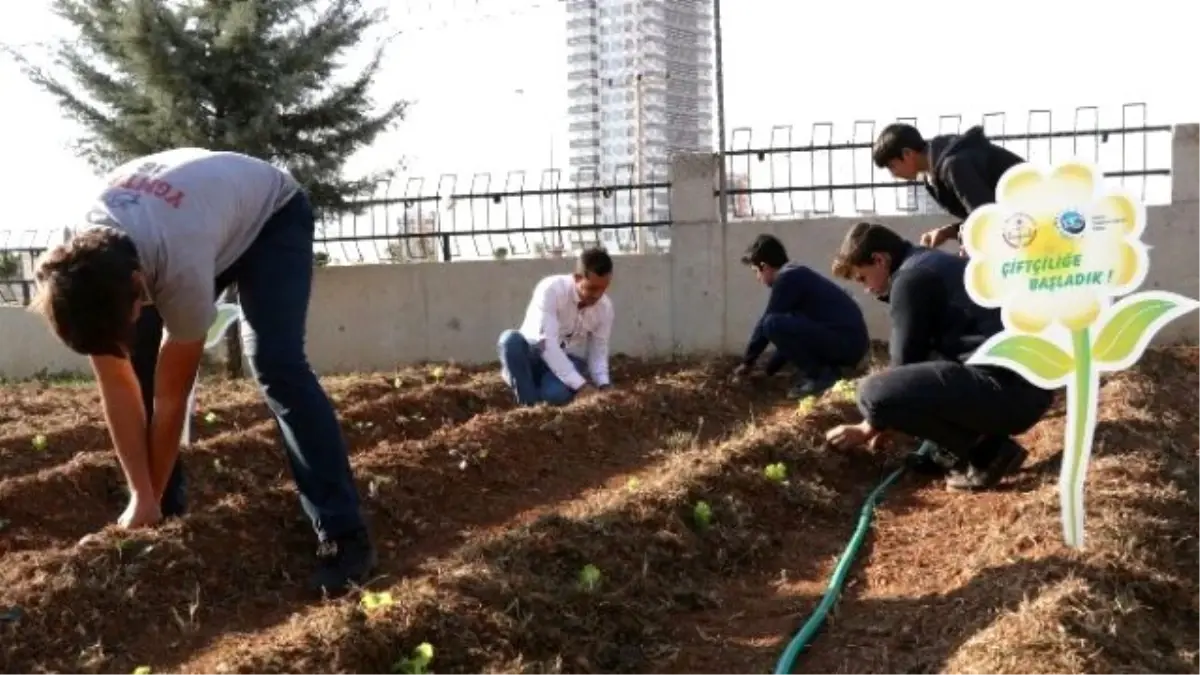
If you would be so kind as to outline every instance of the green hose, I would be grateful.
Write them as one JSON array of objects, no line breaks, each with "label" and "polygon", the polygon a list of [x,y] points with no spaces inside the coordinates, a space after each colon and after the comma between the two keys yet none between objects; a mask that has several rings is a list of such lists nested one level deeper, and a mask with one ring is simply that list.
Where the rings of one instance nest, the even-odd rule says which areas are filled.
[{"label": "green hose", "polygon": [[868,496],[863,504],[855,531],[836,566],[830,582],[820,603],[800,630],[792,639],[778,661],[774,671],[775,675],[792,674],[797,657],[808,645],[815,634],[820,628],[841,591],[850,568],[867,534],[875,507],[883,492],[900,478],[906,470],[906,466],[895,470],[882,481]]}]

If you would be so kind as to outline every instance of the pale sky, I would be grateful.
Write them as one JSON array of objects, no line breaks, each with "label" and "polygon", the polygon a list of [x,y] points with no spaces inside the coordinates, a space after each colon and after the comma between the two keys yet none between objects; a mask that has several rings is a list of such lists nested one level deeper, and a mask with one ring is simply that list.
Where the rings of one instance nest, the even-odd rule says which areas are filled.
[{"label": "pale sky", "polygon": [[[925,133],[937,133],[939,114],[963,114],[965,126],[978,122],[984,112],[1006,111],[1009,132],[1023,132],[1028,109],[1052,109],[1057,129],[1069,124],[1075,106],[1100,106],[1103,126],[1119,126],[1121,103],[1147,102],[1150,124],[1200,121],[1200,92],[1186,76],[1196,66],[1195,29],[1165,0],[1122,1],[1104,8],[1083,0],[1018,0],[969,3],[979,14],[952,0],[852,0],[820,4],[790,0],[726,0],[723,4],[727,129],[750,127],[755,147],[769,143],[774,125],[793,125],[793,144],[808,143],[812,122],[834,122],[834,141],[867,140],[855,134],[855,120],[877,120],[880,126],[898,117],[918,117]],[[401,128],[355,158],[350,174],[406,162],[409,175],[428,175],[427,190],[434,190],[439,173],[455,172],[464,191],[475,172],[493,172],[492,188],[502,190],[508,170],[528,169],[531,188],[553,157],[555,167],[566,167],[566,81],[564,9],[552,0],[400,0],[390,3],[392,30],[399,30],[375,89],[376,99],[405,98],[415,102]],[[9,197],[7,229],[58,228],[82,213],[98,182],[84,162],[73,156],[68,145],[76,129],[61,117],[53,101],[26,81],[10,59],[0,59],[0,86],[7,104],[0,108],[0,132],[9,160],[0,164],[0,178]],[[63,27],[50,14],[48,0],[27,0],[0,23],[0,42],[26,44],[60,37]],[[403,179],[392,192],[403,193]]]}]

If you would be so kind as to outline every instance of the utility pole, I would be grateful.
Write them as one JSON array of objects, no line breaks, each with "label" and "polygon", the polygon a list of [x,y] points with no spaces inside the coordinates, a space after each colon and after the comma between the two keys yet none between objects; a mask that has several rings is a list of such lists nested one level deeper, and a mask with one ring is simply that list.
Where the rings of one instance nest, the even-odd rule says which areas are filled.
[{"label": "utility pole", "polygon": [[634,170],[635,170],[634,182],[638,186],[635,190],[634,200],[637,237],[637,253],[643,255],[648,253],[648,236],[644,211],[644,189],[640,186],[644,185],[644,150],[643,105],[643,73],[637,72],[634,79],[635,131],[636,145]]}]

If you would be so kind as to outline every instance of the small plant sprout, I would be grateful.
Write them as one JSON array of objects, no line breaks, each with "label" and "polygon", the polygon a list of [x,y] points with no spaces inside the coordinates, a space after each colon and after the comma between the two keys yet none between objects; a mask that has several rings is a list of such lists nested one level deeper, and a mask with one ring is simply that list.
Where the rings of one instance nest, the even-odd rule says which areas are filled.
[{"label": "small plant sprout", "polygon": [[640,483],[639,479],[635,477],[632,477],[628,479],[626,487],[630,492],[635,491],[639,487]]},{"label": "small plant sprout", "polygon": [[417,675],[423,675],[428,672],[428,668],[434,657],[434,647],[428,642],[423,642],[415,648],[410,656],[402,659],[394,665],[394,671],[398,673]]},{"label": "small plant sprout", "polygon": [[713,514],[710,505],[705,501],[701,500],[696,503],[693,509],[693,519],[696,526],[699,530],[705,530],[711,526]]},{"label": "small plant sprout", "polygon": [[785,482],[787,475],[787,468],[785,464],[780,462],[770,464],[765,467],[763,472],[765,477],[773,482],[780,483]]},{"label": "small plant sprout", "polygon": [[375,592],[365,592],[360,601],[360,606],[364,611],[369,613],[376,610],[385,609],[393,604],[393,596],[388,592],[373,593]]},{"label": "small plant sprout", "polygon": [[849,401],[853,401],[856,397],[856,391],[857,387],[855,381],[843,379],[836,382],[832,389],[839,399]]},{"label": "small plant sprout", "polygon": [[212,425],[218,422],[218,416],[214,412],[210,411],[204,417],[204,422],[209,425]]},{"label": "small plant sprout", "polygon": [[593,592],[599,587],[602,576],[601,571],[595,565],[589,564],[581,569],[579,575],[579,584],[582,589],[588,592]]},{"label": "small plant sprout", "polygon": [[438,366],[431,371],[431,375],[435,381],[442,381],[445,377],[445,370],[442,366]]},{"label": "small plant sprout", "polygon": [[133,675],[149,675],[152,671],[150,666],[143,665],[137,667],[132,671]]},{"label": "small plant sprout", "polygon": [[815,399],[812,397],[808,397],[800,400],[797,406],[797,411],[799,415],[805,415],[812,411],[815,406]]},{"label": "small plant sprout", "polygon": [[40,452],[46,450],[48,446],[48,438],[43,434],[38,434],[32,438],[32,445],[33,449]]}]

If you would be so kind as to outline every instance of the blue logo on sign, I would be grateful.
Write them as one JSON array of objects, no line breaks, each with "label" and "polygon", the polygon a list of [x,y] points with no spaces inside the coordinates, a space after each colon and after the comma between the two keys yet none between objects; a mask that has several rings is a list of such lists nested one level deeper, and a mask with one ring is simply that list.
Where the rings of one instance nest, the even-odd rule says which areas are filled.
[{"label": "blue logo on sign", "polygon": [[1086,228],[1087,223],[1085,217],[1080,212],[1073,210],[1066,210],[1059,214],[1056,220],[1058,229],[1064,234],[1073,237],[1081,235]]}]

